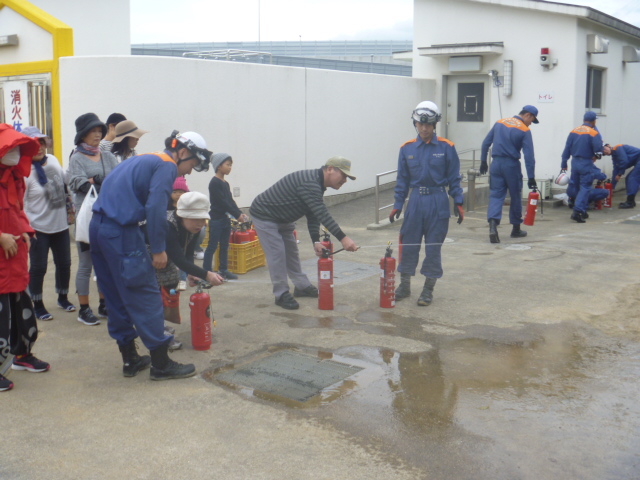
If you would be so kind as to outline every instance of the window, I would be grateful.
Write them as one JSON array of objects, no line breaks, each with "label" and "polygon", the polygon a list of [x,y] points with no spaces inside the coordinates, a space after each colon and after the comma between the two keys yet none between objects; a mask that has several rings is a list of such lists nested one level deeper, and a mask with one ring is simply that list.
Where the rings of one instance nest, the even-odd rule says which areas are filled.
[{"label": "window", "polygon": [[588,67],[587,74],[586,100],[585,107],[586,109],[600,112],[603,107],[603,98],[604,70],[592,67]]},{"label": "window", "polygon": [[458,83],[458,98],[457,121],[460,122],[483,122],[484,100],[484,83]]}]

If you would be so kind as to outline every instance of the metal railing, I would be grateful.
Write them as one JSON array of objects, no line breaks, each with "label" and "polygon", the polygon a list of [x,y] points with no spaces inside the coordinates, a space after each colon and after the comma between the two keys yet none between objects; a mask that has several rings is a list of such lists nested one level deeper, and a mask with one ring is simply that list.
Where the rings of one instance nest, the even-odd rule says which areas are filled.
[{"label": "metal railing", "polygon": [[[458,152],[459,156],[471,152],[472,156],[471,163],[467,160],[460,159],[460,168],[461,172],[464,172],[467,165],[466,172],[468,184],[467,199],[467,210],[472,211],[475,207],[475,181],[479,175],[479,169],[476,169],[476,152],[480,152],[482,148],[474,148],[470,149],[466,149]],[[393,203],[380,207],[380,198],[379,194],[380,182],[380,178],[387,175],[396,173],[397,169],[376,174],[375,197],[375,224],[379,224],[380,220],[379,215],[381,210],[383,210],[393,206]],[[491,158],[491,152],[489,152],[489,158]]]},{"label": "metal railing", "polygon": [[380,207],[379,189],[380,185],[380,178],[387,175],[392,174],[397,172],[397,169],[391,170],[386,172],[380,173],[376,175],[375,196],[375,224],[379,224],[379,214],[381,210],[386,209],[393,206],[393,203],[382,207]]}]

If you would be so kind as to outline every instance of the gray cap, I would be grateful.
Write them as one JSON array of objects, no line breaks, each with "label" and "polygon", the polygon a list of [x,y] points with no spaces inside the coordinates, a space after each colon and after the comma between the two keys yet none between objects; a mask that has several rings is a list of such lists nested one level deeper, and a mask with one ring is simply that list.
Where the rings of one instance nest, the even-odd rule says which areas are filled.
[{"label": "gray cap", "polygon": [[216,172],[219,166],[227,160],[233,158],[227,153],[217,153],[211,156],[211,165],[214,171],[215,172]]},{"label": "gray cap", "polygon": [[48,138],[48,136],[42,133],[41,130],[34,126],[27,126],[22,129],[21,133],[22,133],[30,137],[37,138]]}]

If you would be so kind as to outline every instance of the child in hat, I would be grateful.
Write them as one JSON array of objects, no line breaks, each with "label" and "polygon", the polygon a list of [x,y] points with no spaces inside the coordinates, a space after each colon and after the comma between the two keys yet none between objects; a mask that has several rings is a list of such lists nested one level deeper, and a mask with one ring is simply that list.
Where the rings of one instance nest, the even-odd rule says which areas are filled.
[{"label": "child in hat", "polygon": [[219,242],[220,246],[219,263],[218,269],[219,274],[228,280],[239,278],[228,270],[228,258],[229,240],[231,227],[228,215],[242,222],[248,221],[249,217],[242,212],[233,199],[229,183],[225,180],[225,176],[230,174],[233,162],[232,157],[226,153],[217,153],[212,156],[212,167],[216,173],[209,183],[209,191],[211,206],[209,226],[209,242],[204,254],[203,269],[212,271],[212,262]]}]

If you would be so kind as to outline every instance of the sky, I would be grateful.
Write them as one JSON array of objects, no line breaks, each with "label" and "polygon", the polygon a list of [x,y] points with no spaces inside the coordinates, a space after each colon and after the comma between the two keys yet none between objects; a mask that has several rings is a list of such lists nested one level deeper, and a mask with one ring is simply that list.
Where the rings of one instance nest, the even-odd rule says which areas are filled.
[{"label": "sky", "polygon": [[[131,43],[225,42],[230,41],[301,41],[324,40],[411,40],[413,27],[413,0],[179,0],[130,0],[131,10]],[[589,6],[640,28],[640,0],[565,0],[560,3]]]}]

